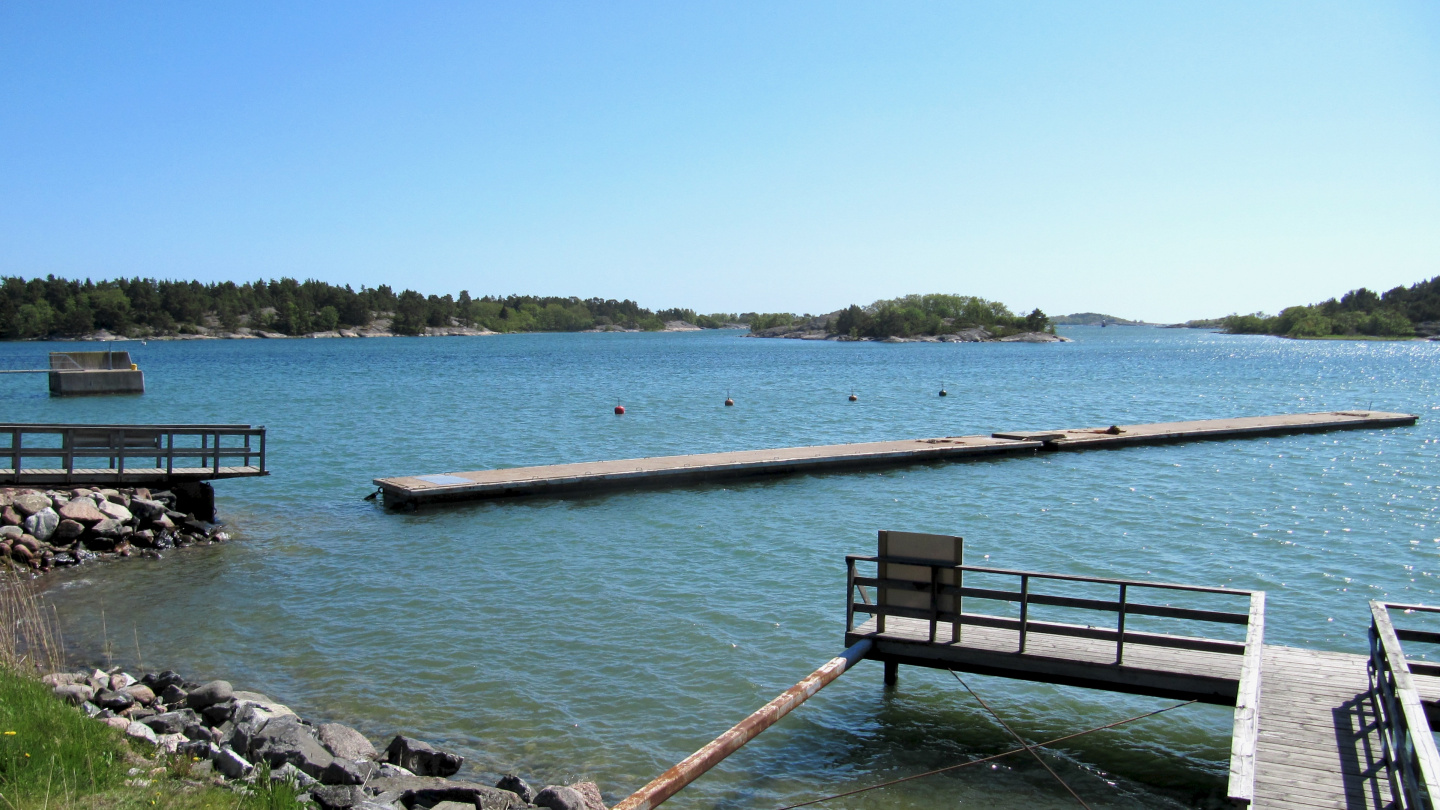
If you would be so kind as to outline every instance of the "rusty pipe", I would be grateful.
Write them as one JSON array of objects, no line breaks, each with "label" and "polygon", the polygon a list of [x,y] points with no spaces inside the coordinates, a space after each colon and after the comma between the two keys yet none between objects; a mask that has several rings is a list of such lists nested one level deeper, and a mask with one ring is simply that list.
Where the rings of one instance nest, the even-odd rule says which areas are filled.
[{"label": "rusty pipe", "polygon": [[867,638],[852,646],[705,746],[677,764],[615,806],[611,810],[650,810],[661,804],[768,728],[842,674],[871,651],[872,642]]}]

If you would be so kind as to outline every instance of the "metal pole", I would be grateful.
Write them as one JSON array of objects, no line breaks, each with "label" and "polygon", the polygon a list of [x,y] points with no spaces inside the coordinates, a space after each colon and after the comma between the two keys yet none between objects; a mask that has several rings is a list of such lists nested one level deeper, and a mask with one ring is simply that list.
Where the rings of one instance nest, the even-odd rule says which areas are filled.
[{"label": "metal pole", "polygon": [[615,806],[611,810],[651,810],[667,800],[780,719],[865,657],[872,647],[872,640],[866,639],[855,644],[735,726]]}]

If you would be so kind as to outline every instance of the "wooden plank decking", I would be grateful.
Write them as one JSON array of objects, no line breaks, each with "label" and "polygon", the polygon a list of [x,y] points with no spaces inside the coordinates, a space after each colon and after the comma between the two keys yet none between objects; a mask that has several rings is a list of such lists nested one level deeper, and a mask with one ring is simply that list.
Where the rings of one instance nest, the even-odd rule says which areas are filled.
[{"label": "wooden plank decking", "polygon": [[[1265,645],[1261,675],[1253,808],[1323,808],[1339,810],[1379,810],[1393,806],[1366,670],[1367,656]],[[885,634],[877,633],[873,616],[846,635],[846,645],[867,637],[876,643],[871,657],[906,664],[996,676],[1230,705],[1234,700],[1242,659],[1238,655],[1127,644],[1123,664],[1116,665],[1114,642],[1031,632],[1024,653],[1018,652],[1018,634],[1012,630],[964,625],[960,643],[949,642],[947,634],[931,643],[928,621],[889,616]],[[1414,676],[1428,709],[1440,706],[1440,677]]]},{"label": "wooden plank decking", "polygon": [[970,436],[742,451],[378,478],[373,481],[384,492],[384,504],[393,507],[428,503],[530,495],[552,495],[643,487],[672,486],[746,477],[837,471],[963,459],[1002,454],[1085,449],[1180,441],[1234,438],[1268,434],[1413,425],[1416,415],[1371,411],[1328,412],[1044,431],[1029,431]]}]

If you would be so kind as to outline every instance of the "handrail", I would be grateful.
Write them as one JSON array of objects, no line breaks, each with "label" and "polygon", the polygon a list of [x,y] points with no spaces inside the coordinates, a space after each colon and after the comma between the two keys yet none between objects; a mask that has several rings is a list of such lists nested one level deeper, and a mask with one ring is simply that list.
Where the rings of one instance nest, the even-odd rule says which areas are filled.
[{"label": "handrail", "polygon": [[1370,682],[1370,693],[1375,709],[1393,794],[1397,797],[1399,806],[1408,810],[1436,810],[1440,805],[1440,760],[1426,715],[1397,634],[1389,616],[1388,607],[1437,612],[1434,608],[1389,604],[1373,599],[1370,603],[1372,620],[1369,630],[1370,658],[1367,666]]},{"label": "handrail", "polygon": [[[1265,592],[973,566],[905,557],[869,555],[847,555],[846,632],[853,632],[856,612],[877,615],[877,628],[883,635],[883,617],[888,615],[929,621],[929,643],[935,643],[937,624],[951,624],[953,639],[962,625],[1014,630],[1017,634],[1017,654],[1024,654],[1030,632],[1037,632],[1115,642],[1115,666],[1123,666],[1126,644],[1209,651],[1242,656],[1237,686],[1227,796],[1236,805],[1248,805],[1253,800],[1262,660]],[[1140,632],[1126,626],[1127,616],[1143,616],[1246,626],[1244,642]],[[1156,605],[1133,601],[1138,589],[1217,594],[1248,599],[1246,613]],[[1036,621],[1031,615],[1032,605],[1044,605],[1116,614],[1114,628]],[[1117,587],[1115,600],[1076,597],[1035,592],[1034,583],[1046,581],[1072,582]],[[945,570],[966,573],[1019,577],[1019,591],[942,584],[938,573]],[[908,580],[860,576],[856,571],[857,562],[898,564],[931,569],[928,579],[922,574]],[[875,587],[878,593],[889,590],[907,590],[930,595],[930,608],[871,603],[864,588]],[[965,612],[961,600],[965,597],[1019,603],[1019,618]],[[954,596],[954,610],[942,611],[937,607],[940,596]],[[862,602],[854,600],[858,588]]]},{"label": "handrail", "polygon": [[[132,474],[142,470],[152,476],[162,467],[168,477],[175,473],[177,459],[182,461],[181,469],[193,476],[200,469],[215,477],[222,477],[222,467],[235,466],[246,468],[244,475],[266,475],[266,428],[246,425],[196,425],[0,424],[0,438],[9,435],[9,447],[0,446],[0,461],[9,460],[9,467],[4,474],[7,480],[22,484],[26,477],[52,479],[60,473],[67,482],[74,480],[77,470],[76,460],[106,459],[107,466],[98,471],[98,477],[123,481],[129,465]],[[59,445],[25,445],[26,437],[59,439]],[[50,466],[24,465],[27,459],[57,459],[60,466]],[[86,480],[96,479],[97,473],[81,467],[82,477]],[[177,437],[193,437],[187,442],[177,442]]]}]

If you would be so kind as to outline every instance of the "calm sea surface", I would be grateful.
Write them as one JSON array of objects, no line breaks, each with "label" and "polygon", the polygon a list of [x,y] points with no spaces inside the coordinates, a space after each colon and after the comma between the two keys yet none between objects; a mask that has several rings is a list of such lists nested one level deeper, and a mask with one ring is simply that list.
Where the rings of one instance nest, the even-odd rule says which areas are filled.
[{"label": "calm sea surface", "polygon": [[[161,666],[270,693],[309,718],[349,722],[382,743],[399,730],[463,752],[475,779],[518,770],[534,784],[593,778],[616,801],[839,652],[843,638],[844,554],[873,552],[877,528],[963,534],[969,563],[1267,590],[1266,641],[1362,653],[1369,598],[1436,602],[1440,547],[1440,343],[1300,342],[1179,330],[1073,327],[1064,345],[835,343],[744,339],[736,333],[525,335],[479,338],[179,342],[131,345],[149,385],[144,397],[49,399],[43,375],[0,376],[0,420],[48,422],[245,422],[269,427],[271,477],[216,483],[220,510],[237,542],[60,573],[46,579],[76,659],[98,660],[107,636],[117,663]],[[1064,454],[569,499],[471,505],[394,515],[363,499],[377,476],[691,452],[1364,407],[1420,414],[1416,427]],[[772,808],[1009,749],[1005,734],[948,674],[902,668],[898,691],[882,691],[879,664],[864,663],[672,801],[674,808]],[[1224,795],[1230,711],[1196,705],[1064,744],[1054,766],[1094,807],[1201,807]],[[1037,764],[1015,757],[829,803],[842,808],[1071,807],[1074,801]],[[976,677],[969,683],[1025,736],[1045,740],[1165,705],[1166,701]],[[0,368],[39,367],[52,344],[3,343]]]}]

